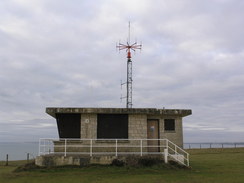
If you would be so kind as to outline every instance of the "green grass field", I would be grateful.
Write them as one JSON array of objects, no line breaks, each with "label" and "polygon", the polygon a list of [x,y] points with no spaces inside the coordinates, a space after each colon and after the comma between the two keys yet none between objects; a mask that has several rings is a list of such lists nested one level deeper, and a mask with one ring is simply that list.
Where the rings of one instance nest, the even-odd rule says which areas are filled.
[{"label": "green grass field", "polygon": [[190,157],[191,169],[168,169],[157,167],[136,168],[105,166],[94,166],[82,168],[64,168],[48,169],[32,170],[20,172],[13,172],[17,166],[27,162],[25,161],[9,162],[9,166],[4,166],[4,162],[0,162],[0,183],[84,183],[99,183],[97,182],[106,183],[150,183],[244,183],[244,148],[238,148],[236,149],[205,149],[193,150],[195,149],[188,150],[191,156]]}]

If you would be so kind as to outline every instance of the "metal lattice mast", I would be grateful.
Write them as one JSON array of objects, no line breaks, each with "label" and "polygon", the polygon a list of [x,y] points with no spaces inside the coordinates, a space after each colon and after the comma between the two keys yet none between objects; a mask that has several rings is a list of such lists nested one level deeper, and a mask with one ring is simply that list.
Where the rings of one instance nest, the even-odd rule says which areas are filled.
[{"label": "metal lattice mast", "polygon": [[126,107],[128,108],[132,108],[132,80],[133,82],[132,77],[132,63],[131,58],[128,58],[127,61],[127,96]]},{"label": "metal lattice mast", "polygon": [[132,44],[130,44],[130,21],[129,24],[128,39],[127,44],[118,43],[120,44],[116,46],[119,50],[123,50],[125,49],[127,53],[127,80],[126,84],[127,88],[126,103],[126,108],[132,108],[132,75],[132,65],[131,54],[131,50],[136,51],[136,49],[141,49],[142,45],[141,44],[137,44],[137,42],[135,42]]}]

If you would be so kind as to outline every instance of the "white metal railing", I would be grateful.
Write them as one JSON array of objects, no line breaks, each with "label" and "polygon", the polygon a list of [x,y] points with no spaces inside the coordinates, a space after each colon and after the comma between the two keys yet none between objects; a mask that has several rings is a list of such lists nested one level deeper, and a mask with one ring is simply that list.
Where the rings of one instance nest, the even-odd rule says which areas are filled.
[{"label": "white metal railing", "polygon": [[148,155],[163,155],[166,163],[170,158],[186,166],[189,166],[189,154],[181,148],[172,142],[167,139],[60,139],[44,138],[39,139],[39,156],[43,155],[54,154],[66,156],[69,155],[87,155],[85,156],[108,155],[118,156],[125,155],[141,155],[139,156]]}]

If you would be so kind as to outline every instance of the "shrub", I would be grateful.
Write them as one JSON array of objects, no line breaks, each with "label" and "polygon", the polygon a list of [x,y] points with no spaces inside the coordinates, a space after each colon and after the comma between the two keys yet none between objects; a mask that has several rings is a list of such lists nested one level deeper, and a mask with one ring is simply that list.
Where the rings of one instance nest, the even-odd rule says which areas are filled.
[{"label": "shrub", "polygon": [[141,166],[147,166],[145,167],[151,166],[158,165],[163,163],[163,161],[160,157],[156,157],[146,156],[144,157],[142,157],[138,159],[138,164]]},{"label": "shrub", "polygon": [[137,167],[139,166],[138,161],[139,157],[137,156],[127,156],[125,160],[125,162],[126,166]]},{"label": "shrub", "polygon": [[28,163],[17,167],[13,172],[17,172],[28,171],[38,169],[40,169],[40,167],[36,165],[35,166],[35,162],[30,162],[32,163]]},{"label": "shrub", "polygon": [[149,156],[141,156],[143,157],[137,156],[128,156],[127,158],[126,156],[125,162],[126,166],[133,167],[147,166],[146,167],[150,166],[162,164],[164,163],[161,157]]},{"label": "shrub", "polygon": [[112,161],[112,165],[115,166],[119,166],[120,167],[125,165],[125,164],[124,160],[119,159],[115,159]]}]

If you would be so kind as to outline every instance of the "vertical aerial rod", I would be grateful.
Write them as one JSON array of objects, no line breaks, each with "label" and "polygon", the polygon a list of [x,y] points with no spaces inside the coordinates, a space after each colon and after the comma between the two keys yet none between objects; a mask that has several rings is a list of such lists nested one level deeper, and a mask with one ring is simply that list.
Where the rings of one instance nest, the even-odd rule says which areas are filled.
[{"label": "vertical aerial rod", "polygon": [[120,44],[116,46],[119,50],[123,50],[125,49],[127,53],[127,80],[126,84],[127,88],[126,103],[126,108],[132,108],[132,75],[132,65],[131,54],[131,50],[136,51],[136,49],[141,49],[142,45],[141,44],[137,44],[137,42],[135,42],[132,44],[130,44],[130,23],[129,21],[128,39],[126,44],[118,43]]}]

